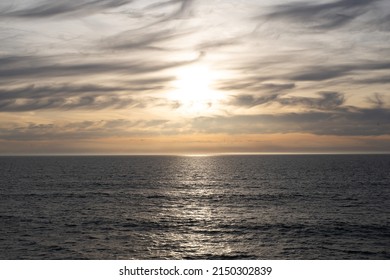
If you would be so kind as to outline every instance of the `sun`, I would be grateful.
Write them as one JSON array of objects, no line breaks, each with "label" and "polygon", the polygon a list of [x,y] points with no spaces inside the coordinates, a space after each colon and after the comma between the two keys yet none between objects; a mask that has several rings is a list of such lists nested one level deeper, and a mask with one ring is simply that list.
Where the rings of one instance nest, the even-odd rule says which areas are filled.
[{"label": "sun", "polygon": [[169,94],[168,98],[179,103],[181,111],[187,113],[202,113],[215,111],[218,106],[219,102],[223,95],[217,90],[213,88],[213,84],[218,78],[218,73],[212,70],[207,66],[198,64],[184,67],[178,68],[176,74],[176,78],[172,83],[172,90]]}]

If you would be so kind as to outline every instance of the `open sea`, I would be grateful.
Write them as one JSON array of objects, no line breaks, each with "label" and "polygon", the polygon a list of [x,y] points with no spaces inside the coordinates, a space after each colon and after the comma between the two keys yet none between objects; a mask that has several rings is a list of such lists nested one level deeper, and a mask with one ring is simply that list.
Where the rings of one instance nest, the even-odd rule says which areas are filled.
[{"label": "open sea", "polygon": [[390,155],[236,155],[230,156],[189,157],[181,156],[94,156],[9,157],[0,157],[0,259],[229,259],[390,259]]}]

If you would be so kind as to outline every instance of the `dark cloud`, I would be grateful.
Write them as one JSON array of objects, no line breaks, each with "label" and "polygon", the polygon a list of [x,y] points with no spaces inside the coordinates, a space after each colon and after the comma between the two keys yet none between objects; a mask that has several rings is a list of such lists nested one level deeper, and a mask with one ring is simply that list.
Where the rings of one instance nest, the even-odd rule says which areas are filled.
[{"label": "dark cloud", "polygon": [[22,126],[15,126],[8,128],[4,128],[0,129],[0,140],[6,140],[27,141],[34,140],[49,140],[84,139],[93,139],[117,136],[123,137],[139,135],[155,135],[157,132],[152,132],[148,129],[159,128],[167,123],[167,121],[162,119],[146,120],[136,120],[114,119],[112,120],[107,120],[87,121],[67,123],[62,125],[53,123],[46,124],[32,123]]},{"label": "dark cloud", "polygon": [[386,31],[389,32],[390,30],[390,14],[378,20],[379,27],[380,27],[382,31]]},{"label": "dark cloud", "polygon": [[390,76],[379,76],[377,77],[365,79],[356,80],[357,83],[368,84],[386,84],[390,83]]},{"label": "dark cloud", "polygon": [[369,23],[369,27],[368,30],[372,32],[379,32],[377,31],[384,32],[390,32],[390,21],[389,6],[385,6],[381,8],[381,13],[379,13],[368,22]]},{"label": "dark cloud", "polygon": [[91,1],[83,0],[73,1],[63,0],[59,0],[53,1],[50,0],[46,1],[42,1],[34,6],[26,7],[23,8],[19,7],[14,8],[14,7],[10,10],[0,12],[0,16],[14,17],[25,18],[42,18],[58,16],[81,16],[88,15],[96,13],[103,11],[107,9],[115,8],[134,2],[131,0],[97,0]]},{"label": "dark cloud", "polygon": [[72,98],[66,97],[54,97],[42,98],[20,99],[16,99],[0,100],[0,112],[13,112],[30,111],[51,109],[64,110],[80,109],[89,110],[99,110],[109,108],[118,109],[127,107],[131,105],[139,105],[139,103],[130,97],[111,95],[100,96],[94,95],[81,95]]},{"label": "dark cloud", "polygon": [[59,96],[65,94],[70,97],[79,95],[81,93],[89,94],[90,93],[106,93],[123,92],[128,94],[155,90],[164,88],[168,82],[172,81],[173,77],[163,77],[159,78],[150,78],[124,81],[125,85],[108,86],[87,84],[66,84],[54,85],[36,86],[33,84],[23,87],[3,89],[5,88],[0,88],[0,100],[6,99],[27,98],[37,98]]},{"label": "dark cloud", "polygon": [[126,120],[122,119],[74,122],[62,125],[53,123],[46,124],[32,123],[23,126],[9,125],[0,129],[0,139],[23,141],[29,140],[80,139],[96,139],[115,136],[126,137],[131,136],[162,135],[175,134],[179,133],[178,128],[182,132],[245,134],[304,133],[319,135],[354,136],[372,136],[389,135],[390,127],[390,122],[386,121],[390,119],[390,110],[385,108],[360,109],[353,107],[346,107],[330,112],[313,112],[313,111],[297,113],[246,115],[202,117],[196,118],[179,123],[171,123],[164,119],[144,120]]},{"label": "dark cloud", "polygon": [[234,96],[232,100],[228,104],[235,106],[244,107],[253,107],[259,105],[268,105],[273,103],[277,103],[284,106],[293,107],[303,107],[312,109],[325,110],[330,110],[339,107],[344,104],[345,101],[344,94],[337,92],[320,92],[316,94],[320,97],[301,97],[293,96],[287,97],[283,94],[278,93],[272,94],[267,94],[258,96],[245,94]]},{"label": "dark cloud", "polygon": [[236,46],[243,42],[240,42],[241,38],[226,38],[224,39],[215,39],[211,41],[206,41],[199,44],[196,48],[197,50],[206,51],[217,49],[224,47],[235,46]]},{"label": "dark cloud", "polygon": [[276,94],[273,94],[265,95],[258,97],[254,97],[256,96],[246,94],[242,94],[242,95],[235,96],[231,102],[228,103],[235,106],[246,107],[253,107],[259,105],[271,103],[275,101],[278,97],[280,95]]},{"label": "dark cloud", "polygon": [[138,30],[131,30],[122,32],[119,34],[105,39],[103,44],[107,49],[116,50],[122,50],[137,49],[144,50],[147,48],[158,50],[165,50],[165,46],[159,46],[159,44],[169,41],[185,37],[185,36],[193,34],[194,30],[186,31],[178,31],[174,29],[166,29],[157,31],[153,31],[142,29]]},{"label": "dark cloud", "polygon": [[111,108],[124,108],[130,106],[145,107],[144,103],[151,102],[138,97],[135,100],[134,95],[139,95],[139,93],[154,92],[163,89],[172,78],[169,77],[165,78],[145,79],[128,81],[126,86],[117,86],[81,85],[66,84],[53,86],[48,85],[44,86],[38,86],[30,85],[25,87],[0,89],[0,112],[12,112],[29,111],[53,109],[62,110],[80,109],[93,110]]},{"label": "dark cloud", "polygon": [[307,97],[290,97],[280,98],[276,100],[279,103],[284,106],[295,106],[311,108],[313,109],[328,110],[336,108],[344,104],[345,101],[344,94],[337,92],[320,92],[317,94],[321,97],[317,98]]},{"label": "dark cloud", "polygon": [[273,83],[268,81],[271,77],[255,76],[246,76],[248,77],[243,77],[232,79],[226,80],[222,80],[215,84],[215,86],[218,90],[229,91],[235,91],[239,92],[243,91],[248,92],[273,92],[271,93],[280,92],[295,88],[295,83]]},{"label": "dark cloud", "polygon": [[295,81],[321,81],[344,76],[355,73],[361,71],[365,71],[386,70],[390,69],[390,62],[385,61],[383,62],[373,62],[350,64],[339,65],[317,66],[312,66],[302,71],[292,75],[288,77]]},{"label": "dark cloud", "polygon": [[13,89],[0,89],[0,100],[15,99],[34,99],[61,96],[65,96],[72,97],[79,96],[79,94],[104,93],[108,93],[128,91],[144,91],[154,89],[154,87],[149,87],[145,85],[144,87],[136,87],[132,88],[120,87],[118,86],[114,87],[91,85],[69,85],[65,84],[60,86],[40,86],[30,85],[25,87]]},{"label": "dark cloud", "polygon": [[161,62],[146,60],[139,60],[127,62],[119,61],[116,59],[108,60],[108,62],[88,62],[81,59],[77,62],[66,62],[65,58],[57,57],[41,57],[23,56],[5,57],[0,59],[5,61],[5,64],[0,65],[0,78],[27,78],[32,77],[36,78],[61,77],[67,77],[72,76],[76,77],[101,74],[105,74],[120,73],[124,75],[152,73],[193,63],[199,60],[204,55],[201,52],[197,58],[190,60]]},{"label": "dark cloud", "polygon": [[259,88],[267,90],[274,92],[276,91],[277,92],[291,89],[295,88],[295,84],[293,83],[282,83],[278,84],[274,83],[263,83]]},{"label": "dark cloud", "polygon": [[376,107],[380,108],[384,106],[385,104],[384,99],[383,101],[383,96],[380,94],[379,93],[375,93],[374,95],[367,98],[367,101],[372,104]]},{"label": "dark cloud", "polygon": [[358,17],[364,14],[368,11],[373,8],[373,4],[379,0],[340,0],[338,1],[323,3],[301,2],[291,3],[284,5],[277,6],[274,11],[266,15],[266,18],[270,20],[283,20],[305,24],[305,26],[321,29],[332,29],[339,28],[349,23]]},{"label": "dark cloud", "polygon": [[389,135],[390,129],[390,110],[385,108],[362,109],[347,107],[328,112],[316,112],[312,111],[299,113],[270,114],[254,115],[218,116],[212,117],[200,117],[193,120],[192,125],[192,130],[204,133],[252,134],[283,133],[309,133],[319,135],[358,136],[368,136]]}]

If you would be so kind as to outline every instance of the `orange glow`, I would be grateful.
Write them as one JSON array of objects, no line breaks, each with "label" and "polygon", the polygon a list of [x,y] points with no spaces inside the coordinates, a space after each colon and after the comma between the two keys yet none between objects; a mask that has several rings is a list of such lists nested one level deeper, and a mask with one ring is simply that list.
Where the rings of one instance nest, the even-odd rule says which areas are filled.
[{"label": "orange glow", "polygon": [[[31,154],[32,148],[36,153],[65,154],[158,154],[195,155],[206,155],[244,153],[337,153],[348,153],[361,152],[364,147],[366,152],[384,152],[390,141],[390,136],[321,136],[309,134],[290,133],[292,134],[285,134],[249,135],[247,134],[233,135],[217,134],[195,134],[168,136],[119,138],[106,138],[90,140],[76,141],[72,140],[42,141],[14,141],[1,143],[0,153]],[[371,149],[367,149],[368,144]],[[60,151],[57,147],[62,147]]]}]

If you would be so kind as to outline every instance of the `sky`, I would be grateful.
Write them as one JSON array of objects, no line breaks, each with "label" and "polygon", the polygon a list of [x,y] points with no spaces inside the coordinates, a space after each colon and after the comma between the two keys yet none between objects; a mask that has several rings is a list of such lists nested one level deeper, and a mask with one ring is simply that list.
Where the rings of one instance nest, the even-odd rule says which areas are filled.
[{"label": "sky", "polygon": [[285,0],[169,0],[163,1],[141,0],[1,0],[0,6],[0,154],[204,154],[227,153],[390,153],[390,0],[289,1]]}]

